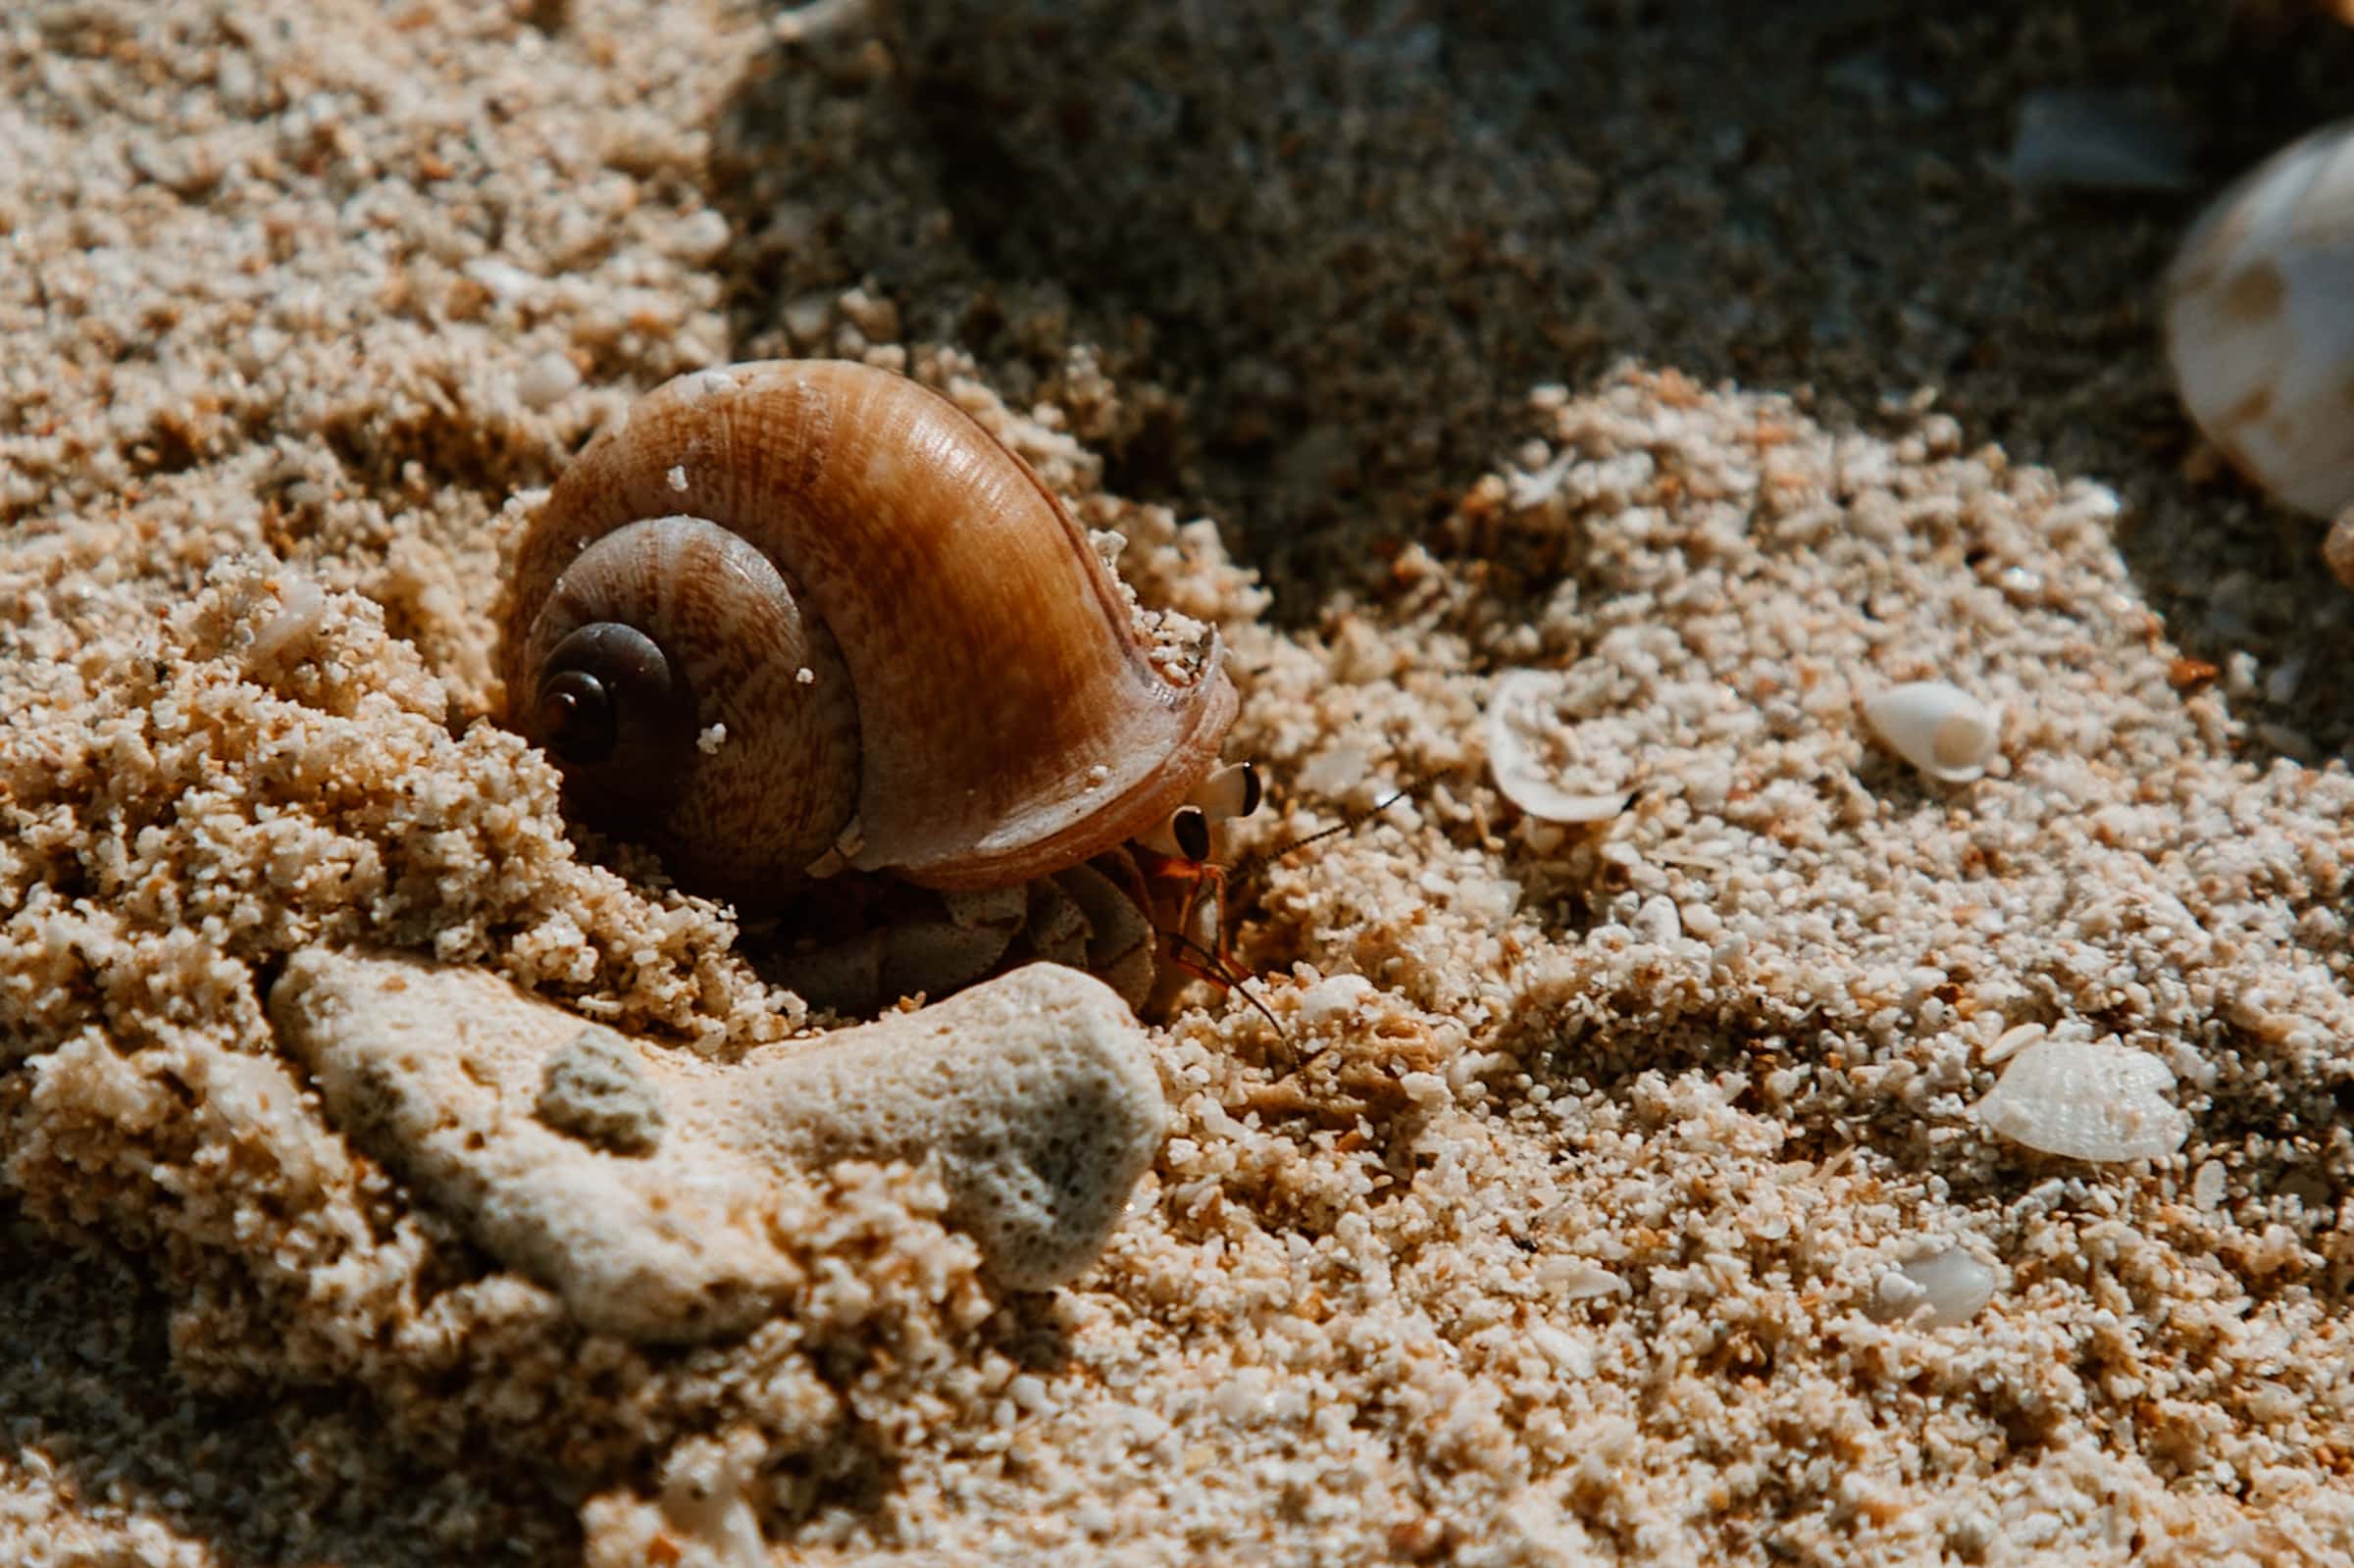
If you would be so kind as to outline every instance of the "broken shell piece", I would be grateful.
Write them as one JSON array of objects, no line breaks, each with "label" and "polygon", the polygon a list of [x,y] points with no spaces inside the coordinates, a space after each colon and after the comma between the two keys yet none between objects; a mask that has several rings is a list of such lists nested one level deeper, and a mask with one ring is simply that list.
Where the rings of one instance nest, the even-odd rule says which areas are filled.
[{"label": "broken shell piece", "polygon": [[2090,1041],[2044,1038],[2026,1045],[2007,1064],[1996,1087],[1975,1106],[1975,1116],[1988,1131],[2041,1152],[2101,1163],[2116,1163],[2166,1156],[2178,1148],[2188,1134],[2188,1116],[2165,1097],[2175,1087],[2174,1075],[2159,1057],[2109,1039]]},{"label": "broken shell piece", "polygon": [[1538,758],[1533,733],[1540,710],[1549,707],[1559,689],[1560,678],[1555,672],[1522,669],[1506,672],[1496,683],[1484,717],[1490,768],[1500,792],[1525,814],[1541,821],[1566,825],[1586,825],[1607,821],[1620,814],[1633,799],[1632,790],[1582,793],[1563,788]]},{"label": "broken shell piece", "polygon": [[1945,783],[1965,783],[1978,779],[1998,749],[2003,709],[2000,703],[1990,708],[1954,685],[1940,682],[1914,682],[1883,690],[1864,700],[1864,713],[1868,723],[1890,749],[1921,772]]},{"label": "broken shell piece", "polygon": [[2345,307],[2354,282],[2354,122],[2339,122],[2292,143],[2226,189],[2193,225],[2165,281],[2166,348],[2183,405],[2208,438],[2241,472],[2290,507],[2328,518],[2354,501],[2354,312]]},{"label": "broken shell piece", "polygon": [[1541,1263],[1537,1271],[1538,1282],[1559,1300],[1573,1301],[1611,1295],[1627,1295],[1632,1290],[1623,1277],[1579,1258],[1556,1257]]},{"label": "broken shell piece", "polygon": [[2019,1051],[2048,1036],[2049,1030],[2041,1023],[2024,1023],[2006,1030],[1982,1052],[1981,1063],[1990,1068],[2006,1062]]},{"label": "broken shell piece", "polygon": [[1875,1315],[1882,1321],[1910,1320],[1930,1328],[1954,1327],[1969,1322],[1985,1306],[1995,1292],[1996,1271],[1958,1246],[1950,1248],[1912,1259],[1880,1277],[1875,1288]]},{"label": "broken shell piece", "polygon": [[760,1321],[803,1277],[790,1235],[805,1190],[793,1171],[841,1160],[940,1160],[950,1221],[972,1233],[997,1280],[1013,1289],[1042,1289],[1073,1278],[1098,1256],[1160,1144],[1166,1109],[1140,1027],[1102,984],[1059,965],[1033,965],[928,1008],[807,1041],[771,1046],[724,1068],[597,1030],[585,1044],[582,1020],[483,971],[437,967],[416,958],[311,951],[295,955],[269,999],[281,1043],[311,1069],[332,1121],[502,1262],[548,1285],[587,1327],[652,1341],[691,1341],[742,1331]]}]

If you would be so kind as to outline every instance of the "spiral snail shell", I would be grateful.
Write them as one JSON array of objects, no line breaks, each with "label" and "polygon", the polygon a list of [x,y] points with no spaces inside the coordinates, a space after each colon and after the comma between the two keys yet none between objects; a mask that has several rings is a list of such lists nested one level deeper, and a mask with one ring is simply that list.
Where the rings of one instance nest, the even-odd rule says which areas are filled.
[{"label": "spiral snail shell", "polygon": [[1027,467],[952,402],[898,375],[855,363],[780,360],[686,375],[647,394],[569,466],[519,542],[501,619],[500,666],[510,725],[551,754],[582,808],[621,835],[652,842],[681,885],[758,903],[845,866],[949,890],[1009,885],[1069,867],[1150,830],[1176,809],[1213,765],[1237,703],[1214,638],[1191,660],[1156,650],[1088,537]]}]

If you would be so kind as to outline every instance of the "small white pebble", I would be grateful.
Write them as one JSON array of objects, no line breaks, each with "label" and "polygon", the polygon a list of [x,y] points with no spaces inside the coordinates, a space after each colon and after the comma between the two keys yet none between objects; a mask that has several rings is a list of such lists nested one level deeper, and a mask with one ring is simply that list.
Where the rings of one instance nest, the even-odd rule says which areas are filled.
[{"label": "small white pebble", "polygon": [[1399,1087],[1418,1109],[1431,1110],[1443,1107],[1451,1101],[1452,1093],[1445,1079],[1429,1072],[1408,1072],[1399,1079]]},{"label": "small white pebble", "polygon": [[2192,1182],[2192,1195],[2195,1206],[2203,1212],[2212,1212],[2219,1206],[2226,1194],[2226,1173],[2221,1161],[2211,1159],[2201,1163],[2194,1174]]},{"label": "small white pebble", "polygon": [[1644,901],[1631,923],[1631,929],[1641,940],[1662,945],[1679,939],[1682,934],[1681,915],[1674,901],[1663,894],[1656,894]]},{"label": "small white pebble", "polygon": [[1301,1024],[1310,1028],[1354,1013],[1374,990],[1373,984],[1361,975],[1339,975],[1322,980],[1299,993],[1296,1005],[1296,1016]]},{"label": "small white pebble", "polygon": [[724,215],[712,209],[704,209],[680,221],[669,233],[673,253],[684,259],[694,261],[706,261],[725,247],[730,237],[730,228]]},{"label": "small white pebble", "polygon": [[482,257],[465,263],[462,270],[468,278],[480,284],[502,302],[518,300],[537,293],[546,281],[537,275],[497,258]]},{"label": "small white pebble", "polygon": [[870,294],[862,288],[853,287],[839,297],[838,307],[870,342],[888,342],[899,336],[900,323],[896,307],[889,300]]},{"label": "small white pebble", "polygon": [[1229,1424],[1242,1424],[1252,1422],[1263,1415],[1268,1389],[1268,1375],[1263,1367],[1242,1367],[1218,1382],[1210,1396],[1211,1407]]},{"label": "small white pebble", "polygon": [[812,293],[789,301],[781,310],[780,317],[788,333],[797,345],[807,347],[823,332],[833,312],[834,302],[832,294]]},{"label": "small white pebble", "polygon": [[797,668],[794,677],[796,683],[805,686],[814,684],[817,678],[813,669],[805,665]]},{"label": "small white pebble", "polygon": [[1895,1321],[1910,1317],[1927,1303],[1928,1292],[1925,1287],[1900,1268],[1883,1272],[1874,1282],[1874,1316],[1884,1321]]},{"label": "small white pebble", "polygon": [[1112,1510],[1100,1498],[1089,1496],[1078,1500],[1071,1513],[1073,1526],[1090,1540],[1100,1541],[1112,1535],[1117,1522]]},{"label": "small white pebble", "polygon": [[706,756],[716,754],[726,741],[728,733],[724,723],[715,723],[699,733],[695,742],[698,751]]},{"label": "small white pebble", "polygon": [[673,491],[683,493],[689,489],[689,481],[684,465],[672,467],[667,474],[667,482]]},{"label": "small white pebble", "polygon": [[580,373],[568,356],[560,352],[550,351],[536,358],[517,376],[516,388],[518,399],[530,410],[541,411],[553,406],[578,388],[581,383]]}]

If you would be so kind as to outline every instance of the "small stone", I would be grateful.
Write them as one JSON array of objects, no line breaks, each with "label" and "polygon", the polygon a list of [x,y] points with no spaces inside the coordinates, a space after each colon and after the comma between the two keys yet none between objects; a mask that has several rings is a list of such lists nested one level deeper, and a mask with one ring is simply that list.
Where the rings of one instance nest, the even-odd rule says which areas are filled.
[{"label": "small stone", "polygon": [[640,1072],[638,1048],[624,1037],[603,1026],[589,1025],[547,1060],[535,1111],[541,1124],[616,1154],[640,1155],[650,1152],[659,1142],[664,1118],[659,1097]]},{"label": "small stone", "polygon": [[582,378],[577,368],[568,356],[560,352],[551,351],[536,358],[517,376],[516,388],[518,399],[532,411],[543,411],[567,397],[581,385]]}]

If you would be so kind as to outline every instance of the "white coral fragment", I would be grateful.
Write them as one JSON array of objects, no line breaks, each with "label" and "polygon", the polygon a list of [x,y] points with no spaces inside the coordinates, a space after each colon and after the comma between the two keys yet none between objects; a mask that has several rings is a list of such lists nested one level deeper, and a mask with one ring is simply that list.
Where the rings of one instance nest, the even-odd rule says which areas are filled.
[{"label": "white coral fragment", "polygon": [[972,1234],[999,1284],[1038,1290],[1074,1278],[1097,1258],[1161,1142],[1166,1108],[1142,1032],[1125,1005],[1098,980],[1062,966],[1035,964],[919,1011],[758,1052],[724,1070],[646,1046],[521,991],[492,974],[399,957],[308,951],[293,957],[269,1001],[281,1042],[310,1069],[332,1121],[504,1263],[547,1285],[588,1327],[651,1341],[690,1341],[749,1329],[797,1284],[803,1266],[770,1227],[800,1172],[839,1160],[939,1160],[950,1221]]},{"label": "white coral fragment", "polygon": [[1999,704],[1990,707],[1948,683],[1916,681],[1882,690],[1864,700],[1864,716],[1888,747],[1924,774],[1945,783],[1966,783],[1980,778],[1998,749],[2003,709]]},{"label": "white coral fragment", "polygon": [[2160,1058],[2110,1039],[2091,1041],[2046,1038],[2027,1045],[2010,1060],[1994,1089],[1974,1107],[1977,1120],[1992,1133],[2041,1152],[2099,1163],[2118,1163],[2169,1155],[2180,1146],[2188,1133],[2188,1116],[2167,1098],[2175,1087],[2174,1075]]},{"label": "white coral fragment", "polygon": [[1546,822],[1567,825],[1587,825],[1607,821],[1622,812],[1632,799],[1632,790],[1579,792],[1565,788],[1539,758],[1539,729],[1559,692],[1559,676],[1552,672],[1522,669],[1508,672],[1498,679],[1484,716],[1491,774],[1504,796],[1528,816]]}]

